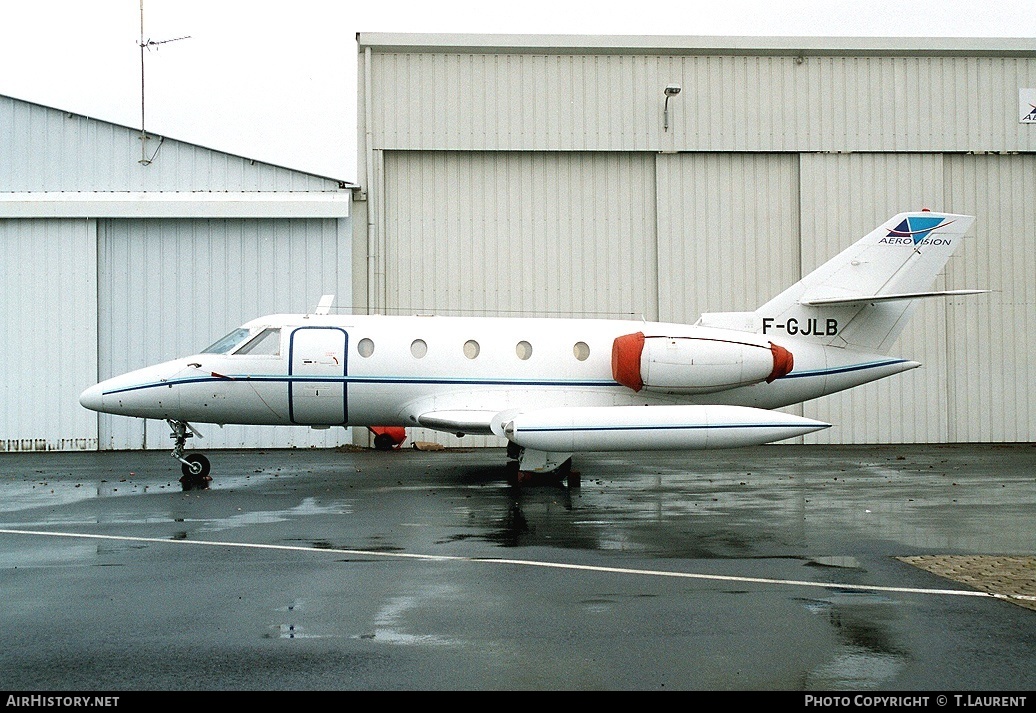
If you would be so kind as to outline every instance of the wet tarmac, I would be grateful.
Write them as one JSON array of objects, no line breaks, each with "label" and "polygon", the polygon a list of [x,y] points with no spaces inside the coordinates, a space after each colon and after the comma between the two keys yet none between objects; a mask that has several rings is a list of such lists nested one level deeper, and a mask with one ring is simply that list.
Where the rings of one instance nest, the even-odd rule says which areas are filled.
[{"label": "wet tarmac", "polygon": [[182,492],[179,465],[164,452],[0,454],[0,633],[0,689],[7,691],[268,691],[361,690],[866,691],[1018,692],[1036,690],[1036,445],[1000,446],[772,446],[715,452],[577,455],[581,486],[513,487],[503,450],[392,451],[355,450],[211,451],[214,481],[210,490]]}]

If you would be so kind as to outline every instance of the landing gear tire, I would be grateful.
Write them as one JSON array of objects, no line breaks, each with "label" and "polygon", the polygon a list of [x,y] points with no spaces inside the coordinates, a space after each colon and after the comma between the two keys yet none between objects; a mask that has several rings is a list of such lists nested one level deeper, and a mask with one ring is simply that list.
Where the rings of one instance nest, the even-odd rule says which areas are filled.
[{"label": "landing gear tire", "polygon": [[180,479],[181,484],[184,491],[208,489],[211,478],[209,475],[211,466],[209,461],[204,455],[195,453],[185,457],[184,461],[181,465],[181,470],[183,475]]},{"label": "landing gear tire", "polygon": [[581,486],[580,472],[572,470],[572,459],[568,458],[554,470],[538,472],[521,470],[519,462],[509,461],[508,465],[509,481],[513,486],[520,487],[524,486],[561,485],[567,483],[569,489],[577,488]]},{"label": "landing gear tire", "polygon": [[391,435],[383,433],[375,436],[374,441],[374,446],[377,451],[391,451],[395,445],[395,441]]},{"label": "landing gear tire", "polygon": [[187,439],[196,435],[200,438],[201,434],[197,432],[184,421],[166,419],[172,430],[170,438],[174,440],[174,449],[170,455],[181,463],[181,470],[183,475],[180,479],[184,492],[193,489],[208,489],[212,479],[209,475],[210,469],[210,462],[205,456],[197,453],[185,457],[184,452]]},{"label": "landing gear tire", "polygon": [[518,460],[521,455],[522,447],[515,443],[508,440],[507,447],[507,458],[510,460]]},{"label": "landing gear tire", "polygon": [[572,470],[572,458],[568,458],[556,472],[562,479],[567,481],[567,486],[570,488],[579,488],[581,484],[580,472]]}]

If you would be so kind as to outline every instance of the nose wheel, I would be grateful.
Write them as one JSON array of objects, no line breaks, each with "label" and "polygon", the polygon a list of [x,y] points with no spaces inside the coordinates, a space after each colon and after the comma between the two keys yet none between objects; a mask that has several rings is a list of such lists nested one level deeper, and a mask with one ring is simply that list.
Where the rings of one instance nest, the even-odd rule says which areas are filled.
[{"label": "nose wheel", "polygon": [[206,456],[199,454],[192,454],[187,456],[181,466],[181,470],[184,476],[188,476],[193,478],[200,483],[203,479],[205,482],[212,480],[209,476],[210,468],[210,463]]},{"label": "nose wheel", "polygon": [[183,491],[208,489],[212,479],[209,474],[211,468],[210,461],[203,454],[193,453],[185,457],[184,453],[187,439],[196,435],[200,438],[203,437],[185,421],[166,420],[173,432],[170,436],[174,441],[174,446],[171,456],[181,462],[182,477],[180,479]]}]

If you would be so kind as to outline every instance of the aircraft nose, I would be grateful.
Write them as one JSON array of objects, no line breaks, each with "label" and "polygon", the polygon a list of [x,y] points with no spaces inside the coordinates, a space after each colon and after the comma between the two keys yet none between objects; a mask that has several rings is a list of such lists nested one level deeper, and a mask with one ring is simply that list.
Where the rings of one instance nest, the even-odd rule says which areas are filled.
[{"label": "aircraft nose", "polygon": [[96,384],[83,391],[79,399],[82,406],[88,409],[96,411],[100,411],[103,405],[103,391],[100,384]]}]

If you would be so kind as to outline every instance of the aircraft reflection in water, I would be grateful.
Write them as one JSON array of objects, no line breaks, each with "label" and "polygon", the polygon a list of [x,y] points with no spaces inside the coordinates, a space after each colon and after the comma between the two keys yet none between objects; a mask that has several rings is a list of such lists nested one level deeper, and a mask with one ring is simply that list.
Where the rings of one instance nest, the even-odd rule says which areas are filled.
[{"label": "aircraft reflection in water", "polygon": [[598,319],[330,315],[329,296],[313,314],[279,314],[252,320],[198,354],[167,361],[103,381],[82,393],[81,405],[99,412],[168,420],[175,440],[173,456],[183,463],[184,487],[204,487],[211,466],[201,453],[185,454],[186,439],[195,431],[190,423],[392,427],[424,427],[457,434],[495,435],[506,439],[522,474],[565,471],[575,452],[728,448],[762,444],[811,433],[831,424],[772,410],[847,389],[917,367],[920,363],[887,355],[914,308],[922,298],[975,293],[979,290],[928,291],[974,221],[973,217],[924,211],[897,215],[753,312],[706,313],[693,325]]}]

